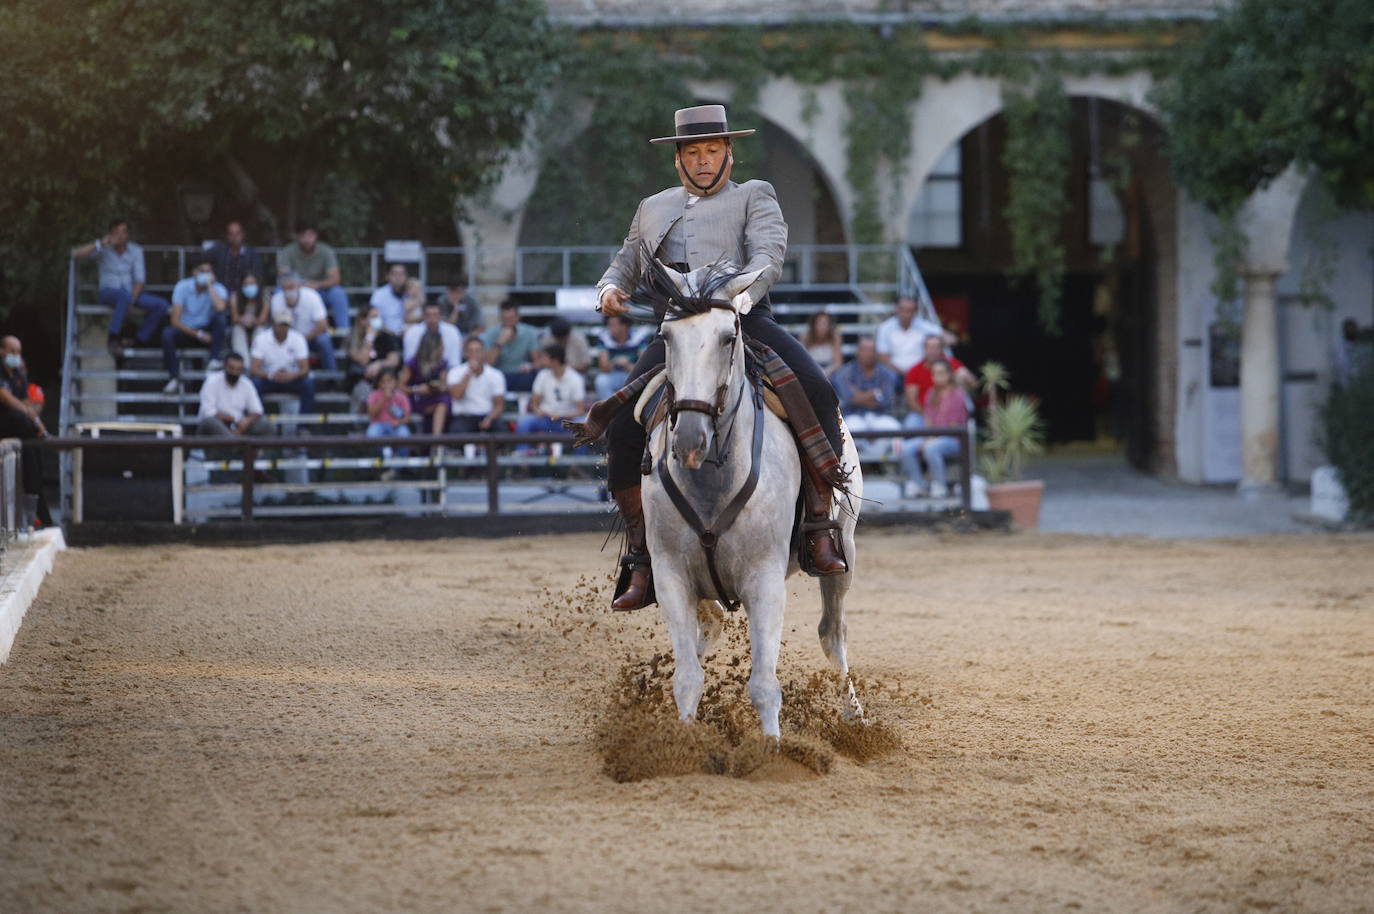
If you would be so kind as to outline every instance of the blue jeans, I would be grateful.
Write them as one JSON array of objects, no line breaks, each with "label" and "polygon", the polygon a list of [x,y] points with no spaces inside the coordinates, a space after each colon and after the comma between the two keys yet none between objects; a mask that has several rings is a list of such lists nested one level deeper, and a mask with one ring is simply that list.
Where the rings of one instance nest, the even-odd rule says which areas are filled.
[{"label": "blue jeans", "polygon": [[[163,364],[165,369],[172,378],[179,377],[179,360],[176,350],[181,346],[197,346],[202,345],[199,339],[187,334],[172,326],[167,326],[162,333]],[[222,359],[227,331],[227,313],[222,311],[212,311],[208,328],[199,329],[208,329],[211,335],[210,356],[212,360]]]},{"label": "blue jeans", "polygon": [[336,328],[346,331],[350,329],[351,325],[350,307],[347,294],[340,285],[318,290],[327,307]]},{"label": "blue jeans", "polygon": [[288,382],[278,382],[259,377],[253,379],[260,396],[285,393],[297,396],[300,402],[300,412],[307,414],[315,413],[315,387],[313,377],[308,375]]},{"label": "blue jeans", "polygon": [[[374,421],[369,423],[366,430],[366,437],[372,438],[407,437],[411,434],[409,427],[404,424],[393,426],[390,422],[380,421]],[[391,457],[391,448],[387,447],[382,450],[383,456]],[[408,452],[405,448],[401,448],[396,452],[401,456],[408,456]]]},{"label": "blue jeans", "polygon": [[[516,421],[515,434],[566,433],[567,430],[563,427],[561,419],[553,419],[543,416],[530,414],[521,417]],[[517,446],[516,451],[520,453],[528,453],[533,446],[526,444]],[[579,454],[586,453],[587,448],[579,448],[571,452]]]},{"label": "blue jeans", "polygon": [[609,398],[626,384],[628,377],[628,371],[622,370],[613,370],[611,371],[598,373],[594,380],[594,384],[597,400],[604,400]]},{"label": "blue jeans", "polygon": [[318,357],[321,369],[332,371],[336,369],[337,365],[336,356],[332,340],[327,331],[307,341],[310,351]]},{"label": "blue jeans", "polygon": [[132,299],[131,291],[126,289],[100,288],[98,295],[98,302],[114,309],[109,325],[109,335],[119,337],[122,333],[124,324],[131,306],[136,307],[146,313],[137,333],[137,339],[144,344],[151,343],[161,324],[165,321],[170,310],[170,305],[164,298],[142,291],[136,301]]},{"label": "blue jeans", "polygon": [[921,480],[921,470],[917,457],[918,453],[925,459],[933,483],[945,484],[947,480],[946,461],[959,455],[960,443],[958,438],[941,436],[941,437],[910,439],[904,442],[900,458],[902,467],[908,478],[914,482]]}]

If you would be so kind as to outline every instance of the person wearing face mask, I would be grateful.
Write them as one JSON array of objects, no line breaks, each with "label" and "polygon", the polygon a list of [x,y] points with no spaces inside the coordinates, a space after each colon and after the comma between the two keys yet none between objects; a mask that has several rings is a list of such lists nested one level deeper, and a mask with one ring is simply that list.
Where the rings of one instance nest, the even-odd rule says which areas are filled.
[{"label": "person wearing face mask", "polygon": [[274,314],[283,309],[292,316],[292,325],[306,340],[312,354],[317,358],[322,369],[332,371],[336,369],[336,356],[329,330],[325,303],[318,292],[304,283],[298,274],[288,272],[281,275],[279,290],[271,297],[270,310]]},{"label": "person wearing face mask", "polygon": [[[0,342],[0,412],[0,438],[15,438],[26,440],[46,436],[47,432],[39,414],[40,406],[29,399],[29,382],[24,366],[21,343],[17,337],[5,336]],[[21,465],[22,487],[25,494],[38,496],[37,520],[44,526],[51,525],[52,521],[42,488],[42,471],[41,452],[35,448],[26,448],[22,450]]]},{"label": "person wearing face mask", "polygon": [[244,359],[248,360],[252,337],[256,331],[268,323],[268,309],[267,298],[256,273],[249,273],[244,276],[240,289],[230,293],[230,348],[241,355]]},{"label": "person wearing face mask", "polygon": [[349,391],[352,410],[355,414],[363,411],[368,397],[376,385],[382,371],[388,368],[398,372],[400,367],[401,340],[385,327],[384,317],[375,305],[369,307],[363,319],[355,323],[349,338],[346,386]]},{"label": "person wearing face mask", "polygon": [[237,352],[231,352],[225,357],[223,370],[208,375],[200,390],[199,422],[196,434],[201,436],[230,437],[271,435],[274,431],[265,418],[261,399],[254,385],[244,379],[245,361]]},{"label": "person wearing face mask", "polygon": [[202,257],[193,266],[192,275],[178,282],[173,291],[169,326],[163,330],[162,341],[164,369],[169,373],[169,380],[162,390],[169,395],[175,393],[180,385],[178,347],[210,345],[210,360],[206,367],[209,372],[219,371],[227,333],[229,293],[216,279],[208,258]]}]

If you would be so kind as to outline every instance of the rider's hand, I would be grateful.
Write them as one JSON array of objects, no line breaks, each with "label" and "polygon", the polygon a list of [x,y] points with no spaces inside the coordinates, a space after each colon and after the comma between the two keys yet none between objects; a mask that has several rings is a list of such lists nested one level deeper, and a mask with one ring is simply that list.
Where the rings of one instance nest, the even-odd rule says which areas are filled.
[{"label": "rider's hand", "polygon": [[742,316],[748,314],[754,303],[753,298],[747,289],[739,293],[732,299],[731,304],[738,314]]},{"label": "rider's hand", "polygon": [[622,315],[628,312],[628,304],[629,294],[612,285],[608,285],[602,289],[599,301],[599,310],[606,315]]}]

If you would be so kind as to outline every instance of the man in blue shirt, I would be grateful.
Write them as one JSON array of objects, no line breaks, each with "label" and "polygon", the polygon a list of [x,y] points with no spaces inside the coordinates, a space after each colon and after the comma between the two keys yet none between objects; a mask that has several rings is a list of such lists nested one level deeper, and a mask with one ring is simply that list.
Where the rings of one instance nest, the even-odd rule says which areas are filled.
[{"label": "man in blue shirt", "polygon": [[[846,425],[852,431],[900,430],[902,426],[893,413],[893,408],[902,385],[902,378],[896,371],[879,360],[874,338],[866,335],[859,340],[855,359],[843,365],[831,378]],[[885,452],[900,448],[900,438],[886,439],[855,439],[856,446],[863,459],[877,459]]]},{"label": "man in blue shirt", "polygon": [[240,221],[232,220],[227,223],[224,240],[215,242],[208,250],[215,278],[231,293],[241,292],[243,276],[251,275],[260,279],[265,278],[260,255],[254,247],[245,243],[245,233]]},{"label": "man in blue shirt", "polygon": [[144,256],[141,246],[130,241],[128,220],[121,218],[111,220],[107,234],[102,238],[72,249],[72,257],[79,260],[94,256],[99,258],[98,302],[114,309],[109,326],[108,347],[110,354],[117,359],[123,355],[122,337],[124,325],[130,306],[137,307],[146,313],[136,336],[142,345],[149,345],[168,314],[169,306],[165,299],[144,291],[146,276]]},{"label": "man in blue shirt", "polygon": [[211,345],[210,360],[206,367],[208,373],[222,369],[221,355],[224,347],[227,327],[228,290],[216,280],[208,257],[202,257],[194,264],[192,276],[178,282],[173,291],[170,321],[162,336],[164,366],[170,377],[164,388],[165,393],[171,394],[176,392],[180,382],[177,350],[180,345]]}]

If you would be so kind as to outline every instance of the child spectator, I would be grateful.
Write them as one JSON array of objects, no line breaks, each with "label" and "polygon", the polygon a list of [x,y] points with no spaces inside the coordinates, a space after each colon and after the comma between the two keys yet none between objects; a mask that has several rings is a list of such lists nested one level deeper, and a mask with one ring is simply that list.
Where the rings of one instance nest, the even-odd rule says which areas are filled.
[{"label": "child spectator", "polygon": [[230,292],[230,349],[238,353],[245,362],[249,359],[252,339],[256,332],[269,324],[268,301],[257,274],[251,272],[244,275],[239,290]]},{"label": "child spectator", "polygon": [[[950,436],[907,439],[902,446],[901,461],[908,478],[904,493],[909,498],[912,488],[919,492],[921,475],[917,454],[923,457],[930,472],[930,496],[943,499],[948,493],[946,478],[946,461],[960,453],[960,439]],[[954,373],[949,362],[941,358],[931,361],[928,367],[934,381],[922,405],[927,427],[940,428],[962,428],[967,423],[969,412],[964,392],[954,384]]]},{"label": "child spectator", "polygon": [[[411,399],[400,390],[396,371],[388,366],[379,372],[377,388],[368,395],[366,405],[369,422],[366,431],[366,437],[407,437],[411,433],[407,423],[411,415]],[[384,457],[391,457],[391,450],[388,446],[382,452]]]},{"label": "child spectator", "polygon": [[369,306],[365,319],[356,322],[350,334],[348,346],[348,365],[346,377],[346,388],[351,391],[351,404],[354,412],[361,412],[382,371],[389,368],[396,372],[400,367],[401,342],[397,336],[385,328],[383,316],[375,304]]},{"label": "child spectator", "polygon": [[[410,394],[412,412],[426,418],[426,429],[433,434],[441,434],[445,430],[450,403],[446,382],[448,366],[443,338],[438,330],[429,330],[421,338],[416,355],[405,363],[400,375],[400,386]],[[432,309],[437,312],[437,307],[430,305]]]},{"label": "child spectator", "polygon": [[447,380],[453,415],[449,427],[450,433],[467,434],[492,430],[504,410],[506,383],[504,375],[498,370],[487,364],[484,344],[478,336],[468,337],[464,344],[465,363],[449,370]]},{"label": "child spectator", "polygon": [[172,298],[173,303],[168,327],[164,329],[162,338],[163,364],[170,378],[162,390],[167,394],[174,394],[180,386],[178,348],[184,345],[211,345],[207,372],[220,371],[225,343],[229,292],[216,279],[208,258],[202,257],[194,264],[192,275],[178,282],[174,288]]},{"label": "child spectator", "polygon": [[141,246],[130,241],[128,220],[121,218],[111,220],[105,237],[72,249],[72,258],[78,260],[97,255],[99,263],[98,302],[113,309],[108,331],[108,349],[112,357],[117,359],[123,356],[122,334],[129,307],[137,307],[145,313],[137,334],[138,343],[149,346],[167,317],[170,306],[164,298],[144,291],[146,280],[145,260]]},{"label": "child spectator", "polygon": [[403,299],[405,313],[405,320],[407,324],[419,323],[423,318],[423,312],[426,304],[423,286],[418,278],[412,277],[406,279],[404,286]]},{"label": "child spectator", "polygon": [[802,335],[800,340],[818,366],[828,375],[839,369],[843,363],[841,336],[831,315],[822,309],[811,314],[806,331]]}]

